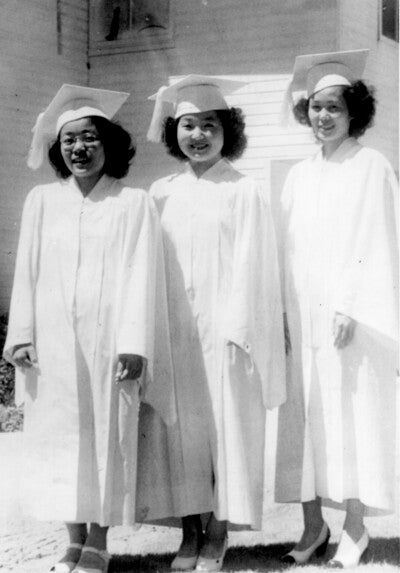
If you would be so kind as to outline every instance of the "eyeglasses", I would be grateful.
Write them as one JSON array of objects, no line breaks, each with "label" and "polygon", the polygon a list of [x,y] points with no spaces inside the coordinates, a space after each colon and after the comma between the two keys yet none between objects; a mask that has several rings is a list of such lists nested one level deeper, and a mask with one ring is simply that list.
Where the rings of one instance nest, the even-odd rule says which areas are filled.
[{"label": "eyeglasses", "polygon": [[93,147],[97,145],[100,141],[99,136],[94,134],[86,134],[81,136],[66,136],[61,139],[60,142],[63,149],[68,150],[72,149],[79,140],[86,147]]}]

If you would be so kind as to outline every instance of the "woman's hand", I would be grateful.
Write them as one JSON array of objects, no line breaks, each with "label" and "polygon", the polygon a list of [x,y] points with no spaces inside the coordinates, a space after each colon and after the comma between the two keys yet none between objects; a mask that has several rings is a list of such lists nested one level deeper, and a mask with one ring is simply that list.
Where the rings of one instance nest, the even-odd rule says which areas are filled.
[{"label": "woman's hand", "polygon": [[38,361],[36,351],[32,343],[27,343],[14,346],[11,356],[9,353],[5,353],[4,358],[16,367],[23,369],[31,368],[33,367],[38,368]]},{"label": "woman's hand", "polygon": [[126,380],[135,380],[139,378],[142,373],[144,364],[144,360],[142,356],[131,354],[120,354],[118,357],[118,361],[117,370],[115,378],[115,382],[120,382]]},{"label": "woman's hand", "polygon": [[333,321],[332,329],[334,340],[334,346],[339,349],[343,349],[350,343],[353,338],[356,325],[356,321],[350,317],[340,313],[336,312]]},{"label": "woman's hand", "polygon": [[290,355],[289,354],[291,350],[291,346],[290,333],[286,313],[283,314],[284,328],[285,348],[286,355]]}]

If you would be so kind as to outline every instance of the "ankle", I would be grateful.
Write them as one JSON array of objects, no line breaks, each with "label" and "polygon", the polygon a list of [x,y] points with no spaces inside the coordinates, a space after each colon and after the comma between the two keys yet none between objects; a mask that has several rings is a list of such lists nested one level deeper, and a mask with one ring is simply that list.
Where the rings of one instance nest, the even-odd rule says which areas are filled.
[{"label": "ankle", "polygon": [[363,522],[349,523],[345,523],[343,527],[343,532],[346,532],[349,537],[356,543],[362,538],[366,529]]},{"label": "ankle", "polygon": [[305,526],[304,531],[308,533],[313,534],[316,536],[318,536],[322,530],[325,524],[325,520],[321,517],[321,519],[317,519],[314,521],[305,524]]},{"label": "ankle", "polygon": [[213,515],[207,525],[205,533],[205,539],[210,540],[223,541],[227,536],[227,521],[221,521],[217,520]]},{"label": "ankle", "polygon": [[70,544],[66,549],[64,554],[60,560],[59,559],[59,563],[76,563],[79,561],[81,554],[82,546],[77,546]]},{"label": "ankle", "polygon": [[69,543],[72,544],[84,545],[86,541],[88,534],[87,528],[86,524],[72,523],[66,523],[66,525],[69,537]]},{"label": "ankle", "polygon": [[107,550],[97,550],[97,548],[91,547],[85,547],[82,552],[79,560],[78,565],[83,568],[90,569],[95,569],[104,570],[105,564],[107,569],[107,567],[110,557],[106,551]]},{"label": "ankle", "polygon": [[105,551],[107,547],[107,537],[108,527],[102,527],[97,524],[91,524],[91,525],[88,537],[86,538],[85,547],[88,548],[93,548],[100,551]]}]

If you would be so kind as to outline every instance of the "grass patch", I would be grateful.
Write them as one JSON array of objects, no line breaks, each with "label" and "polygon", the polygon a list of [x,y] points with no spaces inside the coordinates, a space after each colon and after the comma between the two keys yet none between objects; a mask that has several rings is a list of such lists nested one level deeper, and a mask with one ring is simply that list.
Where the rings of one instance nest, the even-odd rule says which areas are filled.
[{"label": "grass patch", "polygon": [[[326,554],[323,558],[312,558],[308,564],[300,566],[287,565],[280,562],[280,556],[290,550],[294,544],[283,544],[257,545],[251,547],[237,546],[230,547],[227,551],[221,573],[277,573],[283,571],[311,573],[327,569],[326,565],[329,559],[334,555],[337,545],[331,543]],[[370,545],[357,568],[350,570],[359,573],[382,573],[398,571],[400,559],[399,538],[375,538],[370,541]],[[171,571],[170,565],[174,557],[173,553],[153,553],[145,555],[113,555],[108,573],[166,573]]]}]

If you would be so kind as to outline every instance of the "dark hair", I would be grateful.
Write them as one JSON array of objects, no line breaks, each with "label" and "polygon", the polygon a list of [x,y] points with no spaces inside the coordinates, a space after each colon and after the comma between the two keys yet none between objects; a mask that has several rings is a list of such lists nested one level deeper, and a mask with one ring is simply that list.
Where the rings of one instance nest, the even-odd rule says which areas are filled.
[{"label": "dark hair", "polygon": [[[376,103],[374,95],[374,88],[366,85],[363,81],[357,81],[348,86],[343,86],[342,90],[342,94],[345,101],[350,118],[349,135],[356,138],[361,136],[372,124],[375,113]],[[293,108],[293,113],[297,121],[301,124],[311,126],[308,113],[309,109],[310,98],[301,98]]]},{"label": "dark hair", "polygon": [[[93,116],[89,117],[98,131],[100,140],[104,147],[105,158],[104,171],[105,174],[119,179],[125,176],[129,171],[130,163],[136,152],[130,134],[117,123],[101,117]],[[58,177],[65,179],[69,177],[71,173],[65,163],[61,153],[60,134],[50,147],[48,153],[49,160]]]},{"label": "dark hair", "polygon": [[[247,145],[247,138],[244,132],[245,126],[242,109],[233,107],[227,110],[215,110],[221,122],[223,128],[224,142],[221,152],[222,157],[232,160],[238,159],[243,153]],[[176,119],[169,117],[164,121],[163,140],[169,154],[180,160],[188,160],[187,156],[183,153],[179,146],[177,139],[177,128],[180,118]]]}]

